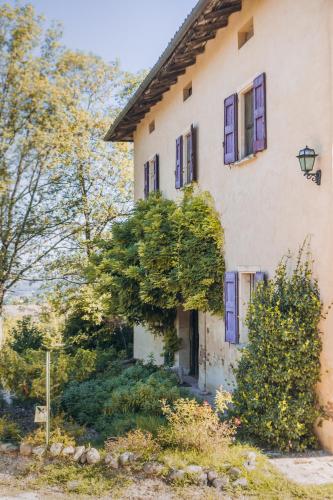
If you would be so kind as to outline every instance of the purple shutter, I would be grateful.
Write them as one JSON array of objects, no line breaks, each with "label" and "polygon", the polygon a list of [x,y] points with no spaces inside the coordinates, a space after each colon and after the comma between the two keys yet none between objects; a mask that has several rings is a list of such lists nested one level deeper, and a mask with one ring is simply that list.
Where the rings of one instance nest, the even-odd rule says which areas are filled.
[{"label": "purple shutter", "polygon": [[225,99],[224,104],[224,163],[228,165],[228,164],[233,163],[238,160],[238,98],[237,94],[234,94]]},{"label": "purple shutter", "polygon": [[159,156],[157,153],[154,158],[154,191],[158,191],[159,189]]},{"label": "purple shutter", "polygon": [[175,185],[176,189],[182,188],[183,184],[183,137],[181,136],[176,139],[176,160],[175,181]]},{"label": "purple shutter", "polygon": [[196,131],[195,126],[191,125],[190,137],[190,141],[189,145],[190,149],[190,175],[189,182],[197,181],[197,171],[196,144]]},{"label": "purple shutter", "polygon": [[259,282],[261,282],[265,280],[265,273],[263,272],[256,272],[255,275],[254,279],[255,283],[256,286]]},{"label": "purple shutter", "polygon": [[226,272],[225,275],[225,338],[226,342],[234,343],[234,344],[238,343],[239,339],[238,326],[238,272]]},{"label": "purple shutter", "polygon": [[146,162],[144,165],[144,196],[145,200],[148,196],[149,194],[149,162]]},{"label": "purple shutter", "polygon": [[267,145],[266,122],[266,82],[265,73],[263,73],[254,80],[253,85],[253,101],[254,123],[254,136],[253,149],[254,153],[266,149]]}]

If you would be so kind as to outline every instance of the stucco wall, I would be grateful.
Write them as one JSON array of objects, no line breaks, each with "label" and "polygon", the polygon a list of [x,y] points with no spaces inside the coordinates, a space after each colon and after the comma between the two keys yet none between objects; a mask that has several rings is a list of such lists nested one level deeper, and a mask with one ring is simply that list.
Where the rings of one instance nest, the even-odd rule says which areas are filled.
[{"label": "stucco wall", "polygon": [[[198,127],[198,179],[200,189],[210,191],[213,196],[225,230],[225,253],[227,270],[236,270],[241,266],[254,266],[271,276],[279,260],[290,250],[296,252],[306,237],[310,237],[314,263],[314,272],[319,281],[322,299],[326,305],[333,300],[332,239],[332,202],[333,188],[332,165],[332,63],[333,1],[326,0],[244,0],[242,11],[231,15],[228,28],[219,31],[215,39],[208,42],[205,53],[198,57],[196,65],[189,68],[186,72],[138,126],[135,136],[135,198],[143,197],[143,164],[153,154],[158,153],[160,158],[160,189],[167,197],[174,198],[181,195],[174,187],[175,151],[175,139],[193,123]],[[262,72],[266,72],[267,86],[267,149],[250,162],[230,168],[223,165],[223,102],[226,97],[240,89]],[[231,388],[233,382],[232,370],[241,352],[238,347],[224,342],[224,322],[218,318],[200,314],[200,385],[212,390],[221,384]],[[331,312],[321,326],[323,333],[322,378],[319,390],[323,403],[333,399],[333,317]],[[322,168],[322,185],[319,187],[301,175],[296,153],[307,144],[319,153],[315,168]],[[144,357],[156,347],[156,343],[141,329],[135,336],[135,353]],[[252,16],[254,21],[254,36],[238,51],[237,33]],[[318,431],[325,446],[333,450],[333,424],[328,422]],[[191,80],[194,94],[183,103],[182,88]],[[155,119],[155,132],[148,134],[148,123]]]}]

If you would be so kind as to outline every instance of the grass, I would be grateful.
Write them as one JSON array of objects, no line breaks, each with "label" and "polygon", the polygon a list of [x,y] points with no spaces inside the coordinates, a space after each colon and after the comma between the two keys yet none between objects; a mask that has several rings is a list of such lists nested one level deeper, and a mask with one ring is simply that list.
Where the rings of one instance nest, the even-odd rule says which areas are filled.
[{"label": "grass", "polygon": [[[272,466],[268,460],[258,449],[240,444],[235,444],[224,450],[217,451],[208,454],[191,451],[181,451],[173,449],[167,449],[160,452],[157,459],[166,466],[166,470],[173,468],[182,468],[190,464],[197,464],[225,474],[231,466],[241,468],[242,476],[247,478],[249,485],[247,489],[236,488],[231,485],[225,493],[235,499],[244,496],[251,498],[266,500],[278,500],[301,499],[316,500],[333,499],[333,484],[321,486],[301,486],[287,479]],[[103,464],[92,466],[82,466],[71,462],[61,461],[46,464],[35,461],[25,473],[36,479],[28,483],[37,490],[47,485],[60,487],[65,493],[82,494],[97,498],[107,493],[112,494],[112,497],[121,498],[124,491],[133,484],[133,478],[143,478],[140,463],[135,463],[130,471],[108,469]],[[189,486],[188,481],[185,481],[172,487],[177,497],[182,498],[190,498],[192,492],[200,493],[200,498],[214,499],[221,498],[221,494],[212,488],[199,490],[195,485]],[[257,455],[255,470],[247,471],[243,466],[246,459],[245,454],[250,451],[255,451]],[[75,491],[69,489],[67,483],[71,481],[78,481],[78,485]],[[170,487],[162,484],[162,491]]]},{"label": "grass", "polygon": [[[249,486],[246,490],[240,488],[236,489],[230,485],[229,493],[235,495],[246,495],[257,499],[274,500],[303,499],[316,500],[333,499],[333,484],[320,486],[301,486],[289,480],[273,467],[266,457],[257,449],[244,445],[236,444],[223,451],[219,451],[209,454],[204,454],[192,451],[183,452],[176,450],[165,450],[160,455],[158,459],[170,468],[183,468],[187,465],[194,464],[213,469],[220,473],[226,473],[230,467],[236,467],[240,468],[242,472],[242,476],[248,480]],[[247,471],[243,465],[246,459],[245,454],[249,451],[255,451],[257,455],[256,466],[255,470]]]},{"label": "grass", "polygon": [[[119,495],[123,489],[129,486],[133,482],[121,471],[115,472],[101,464],[92,466],[83,466],[73,463],[63,461],[59,461],[49,464],[45,464],[42,462],[34,462],[27,472],[31,475],[37,478],[29,484],[36,489],[47,486],[59,486],[64,492],[89,495],[93,497],[99,496],[111,491],[113,495]],[[72,481],[78,481],[77,487],[74,491],[68,487],[68,483]]]}]

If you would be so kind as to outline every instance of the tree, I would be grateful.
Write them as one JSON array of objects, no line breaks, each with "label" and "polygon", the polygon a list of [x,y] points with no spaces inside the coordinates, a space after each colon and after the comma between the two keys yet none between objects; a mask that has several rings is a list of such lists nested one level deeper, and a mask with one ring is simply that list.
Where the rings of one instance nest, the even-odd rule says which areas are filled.
[{"label": "tree", "polygon": [[[183,198],[177,203],[162,196],[159,192],[153,193],[145,200],[139,200],[128,218],[113,225],[111,238],[101,242],[100,248],[94,257],[95,263],[92,273],[97,282],[95,293],[110,315],[116,315],[127,320],[131,324],[146,324],[152,333],[163,335],[165,354],[171,358],[173,354],[179,347],[179,340],[174,326],[177,308],[181,306],[185,310],[209,311],[214,314],[223,315],[223,283],[225,267],[223,250],[224,244],[224,234],[219,215],[214,208],[212,199],[208,193],[194,193],[194,188],[185,189]],[[94,301],[94,292],[89,303]]]},{"label": "tree", "polygon": [[[127,210],[131,189],[131,149],[129,145],[111,146],[103,142],[102,138],[124,95],[134,88],[137,80],[121,73],[118,63],[106,64],[98,57],[64,50],[60,43],[60,30],[56,27],[44,31],[41,18],[36,16],[31,5],[16,7],[5,5],[0,8],[0,232],[0,320],[6,293],[22,279],[42,279],[45,265],[59,256],[53,269],[52,278],[72,279],[83,252],[88,259],[93,243],[117,216]],[[67,266],[59,268],[60,261],[65,261]],[[122,85],[122,77],[125,77],[126,89]]]},{"label": "tree", "polygon": [[12,349],[18,353],[22,353],[30,349],[37,350],[42,348],[44,339],[43,334],[38,327],[33,321],[31,316],[26,316],[19,320],[11,332],[11,337],[10,344]]}]

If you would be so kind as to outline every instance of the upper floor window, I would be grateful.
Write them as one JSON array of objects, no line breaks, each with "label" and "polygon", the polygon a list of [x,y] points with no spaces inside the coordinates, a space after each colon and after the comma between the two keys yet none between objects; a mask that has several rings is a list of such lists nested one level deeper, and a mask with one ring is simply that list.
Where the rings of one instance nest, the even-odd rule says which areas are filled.
[{"label": "upper floor window", "polygon": [[191,82],[185,86],[183,90],[183,101],[186,101],[192,94],[192,82]]},{"label": "upper floor window", "polygon": [[146,199],[151,191],[159,191],[159,156],[157,153],[155,156],[144,164],[144,198]]},{"label": "upper floor window", "polygon": [[154,120],[150,122],[148,127],[150,135],[155,129],[155,122]]},{"label": "upper floor window", "polygon": [[239,94],[235,93],[224,100],[224,163],[228,165],[232,164],[244,158],[263,150],[267,148],[266,115],[266,83],[265,72],[256,78],[252,84]]},{"label": "upper floor window", "polygon": [[242,28],[238,33],[238,49],[240,49],[248,40],[254,36],[254,31],[253,18],[251,18]]},{"label": "upper floor window", "polygon": [[175,181],[175,187],[178,189],[197,180],[196,157],[196,130],[192,124],[190,129],[176,139],[176,158]]}]

